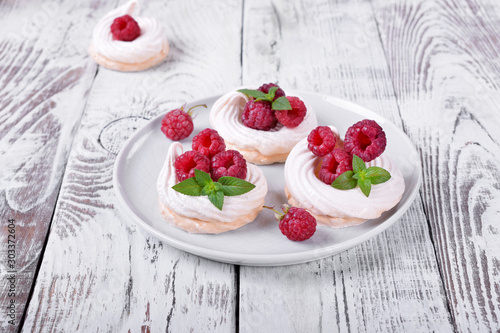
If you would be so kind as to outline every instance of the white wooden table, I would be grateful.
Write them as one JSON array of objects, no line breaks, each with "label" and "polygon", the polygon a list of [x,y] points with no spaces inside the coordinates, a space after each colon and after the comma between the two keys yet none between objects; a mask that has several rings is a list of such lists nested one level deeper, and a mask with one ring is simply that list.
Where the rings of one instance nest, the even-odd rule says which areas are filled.
[{"label": "white wooden table", "polygon": [[[160,19],[167,31],[172,50],[166,61],[153,69],[138,73],[121,73],[99,68],[86,53],[97,20],[122,1],[64,1],[2,0],[0,8],[0,331],[73,332],[412,332],[494,332],[500,330],[500,42],[500,2],[493,0],[239,0],[191,0],[145,1],[142,14]],[[399,222],[377,237],[341,254],[305,264],[279,267],[246,267],[215,262],[169,247],[135,226],[118,208],[112,184],[112,168],[122,140],[149,118],[191,100],[225,92],[239,85],[253,85],[272,81],[294,89],[318,92],[347,99],[374,110],[404,130],[419,150],[424,182],[418,198]],[[15,265],[9,266],[9,233],[15,232]],[[113,121],[133,116],[127,126],[113,127]]]}]

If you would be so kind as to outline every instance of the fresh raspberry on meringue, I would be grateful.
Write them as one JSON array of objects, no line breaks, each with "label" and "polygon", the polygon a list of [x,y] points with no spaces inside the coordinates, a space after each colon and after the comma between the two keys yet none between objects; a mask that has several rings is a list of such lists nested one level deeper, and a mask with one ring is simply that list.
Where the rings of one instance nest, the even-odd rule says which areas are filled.
[{"label": "fresh raspberry on meringue", "polygon": [[[298,112],[298,117],[302,119],[295,124],[295,114],[289,117],[282,112],[292,126],[288,127],[278,123],[274,114],[272,109],[266,108],[265,114],[262,107],[250,121],[262,126],[263,130],[244,125],[248,118],[245,114],[245,107],[249,102],[255,104],[262,102],[251,102],[256,99],[234,89],[218,99],[213,106],[210,112],[210,124],[224,138],[227,149],[238,150],[248,162],[261,165],[284,162],[294,145],[309,134],[309,132],[317,126],[317,119],[313,108],[303,100],[306,113],[302,120],[303,111]],[[272,89],[276,85],[263,85],[259,89],[260,94],[264,94]],[[284,95],[275,99],[273,103],[279,101],[279,99],[288,97],[288,93],[283,90]],[[274,95],[281,94],[279,86]],[[273,110],[275,114],[279,111]]]},{"label": "fresh raspberry on meringue", "polygon": [[[285,193],[290,205],[308,210],[316,219],[319,225],[337,228],[357,225],[371,219],[379,218],[382,213],[394,207],[401,200],[405,187],[404,179],[401,172],[385,153],[366,164],[366,169],[373,166],[387,170],[390,174],[390,180],[372,187],[368,198],[359,187],[346,190],[337,189],[328,184],[332,179],[337,177],[341,174],[349,172],[346,161],[350,159],[344,151],[336,149],[331,153],[322,158],[314,155],[308,148],[308,141],[305,137],[292,150],[286,161],[284,168],[285,184]],[[328,176],[325,182],[318,177],[317,172],[321,173],[321,165],[322,159],[327,170],[323,172],[323,177]],[[335,127],[329,126],[334,134],[339,138],[339,132]]]},{"label": "fresh raspberry on meringue", "polygon": [[98,64],[106,68],[119,71],[140,71],[154,66],[163,61],[169,52],[169,46],[163,26],[156,19],[139,16],[140,9],[139,1],[133,0],[111,11],[99,20],[93,31],[92,41],[89,47],[89,54]]}]

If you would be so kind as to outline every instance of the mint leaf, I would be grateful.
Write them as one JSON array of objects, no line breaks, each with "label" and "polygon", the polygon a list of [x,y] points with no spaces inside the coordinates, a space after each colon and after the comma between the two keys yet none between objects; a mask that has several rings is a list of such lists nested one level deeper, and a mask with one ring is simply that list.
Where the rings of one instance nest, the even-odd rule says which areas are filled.
[{"label": "mint leaf", "polygon": [[367,168],[365,162],[359,157],[353,154],[353,162],[352,160],[353,171],[347,171],[335,179],[331,186],[335,188],[343,190],[352,189],[358,186],[364,195],[368,197],[371,191],[371,186],[374,185],[383,183],[389,180],[391,177],[390,173],[386,170],[380,167],[375,167],[375,166]]},{"label": "mint leaf", "polygon": [[256,186],[244,180],[234,177],[225,176],[218,179],[218,183],[220,183],[222,192],[227,196],[234,196],[246,193],[252,190]]},{"label": "mint leaf", "polygon": [[194,177],[191,177],[173,186],[172,185],[172,189],[183,194],[191,196],[200,196],[203,187],[199,185]]},{"label": "mint leaf", "polygon": [[380,167],[373,166],[371,167],[370,167],[366,170],[365,177],[369,179],[373,185],[380,184],[385,182],[389,180],[391,177],[390,173],[386,170]]},{"label": "mint leaf", "polygon": [[357,173],[361,171],[362,170],[366,169],[366,165],[364,161],[359,157],[357,155],[353,155],[353,157],[352,164],[354,173]]},{"label": "mint leaf", "polygon": [[234,196],[246,193],[255,188],[255,185],[239,178],[226,176],[227,177],[221,177],[218,182],[214,182],[211,178],[209,174],[201,170],[195,169],[195,176],[187,179],[171,187],[175,190],[185,195],[196,196],[206,195],[212,204],[220,210],[222,210],[224,199],[224,195],[230,196]]},{"label": "mint leaf", "polygon": [[337,189],[343,190],[347,190],[355,188],[358,182],[356,179],[353,179],[354,172],[349,170],[343,173],[338,177],[334,180],[331,186]]},{"label": "mint leaf", "polygon": [[371,189],[371,183],[369,179],[359,179],[357,182],[357,184],[360,188],[363,193],[367,197],[369,196]]},{"label": "mint leaf", "polygon": [[291,110],[292,108],[289,101],[288,100],[285,96],[282,96],[273,101],[272,104],[272,109],[275,110]]},{"label": "mint leaf", "polygon": [[201,186],[204,187],[212,183],[214,183],[213,182],[209,174],[203,171],[196,169],[194,170],[196,182]]},{"label": "mint leaf", "polygon": [[217,191],[220,191],[222,186],[220,183],[216,182],[213,182],[210,178],[211,182],[212,183],[205,185],[201,191],[201,195],[208,195]]},{"label": "mint leaf", "polygon": [[224,193],[220,190],[221,191],[216,191],[210,194],[208,194],[208,198],[212,204],[220,210],[222,210],[223,205],[224,201]]},{"label": "mint leaf", "polygon": [[268,91],[267,95],[266,95],[269,100],[272,101],[274,100],[275,94],[278,89],[278,87],[271,87]]},{"label": "mint leaf", "polygon": [[210,186],[206,186],[204,187],[203,187],[200,194],[205,196],[213,193],[214,191],[214,189],[209,187]]},{"label": "mint leaf", "polygon": [[264,93],[258,90],[245,89],[241,89],[237,91],[240,92],[248,96],[253,97],[259,100],[268,100],[267,95]]}]

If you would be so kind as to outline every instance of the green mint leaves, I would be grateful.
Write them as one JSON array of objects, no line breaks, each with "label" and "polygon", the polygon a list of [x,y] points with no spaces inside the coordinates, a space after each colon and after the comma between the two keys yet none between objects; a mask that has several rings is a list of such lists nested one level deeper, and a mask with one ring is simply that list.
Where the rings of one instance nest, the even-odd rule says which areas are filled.
[{"label": "green mint leaves", "polygon": [[255,98],[255,101],[265,101],[270,102],[273,110],[291,110],[292,108],[288,100],[284,95],[274,100],[275,94],[279,87],[271,87],[267,94],[260,91],[259,90],[243,89],[237,91],[251,97]]},{"label": "green mint leaves", "polygon": [[291,110],[292,108],[289,101],[285,96],[282,96],[273,101],[271,106],[273,110]]},{"label": "green mint leaves", "polygon": [[251,191],[256,186],[246,181],[235,177],[226,176],[219,178],[218,182],[214,182],[211,178],[209,174],[201,170],[195,169],[195,177],[189,178],[173,186],[172,189],[183,194],[191,196],[207,196],[211,203],[220,210],[222,210],[224,200],[224,196],[237,196]]},{"label": "green mint leaves", "polygon": [[203,186],[199,185],[197,181],[196,181],[194,177],[185,180],[173,186],[172,188],[177,191],[183,194],[191,196],[200,196],[203,188]]},{"label": "green mint leaves", "polygon": [[356,187],[358,183],[356,179],[353,179],[354,172],[349,170],[343,173],[338,177],[337,177],[331,185],[333,187],[337,189],[345,190],[352,189]]},{"label": "green mint leaves", "polygon": [[220,183],[222,192],[227,196],[235,196],[246,193],[252,190],[256,186],[239,178],[233,177],[225,176],[218,179],[218,183]]},{"label": "green mint leaves", "polygon": [[334,180],[331,186],[337,189],[344,190],[352,189],[358,186],[366,197],[368,197],[371,191],[371,185],[381,184],[389,180],[391,176],[389,172],[383,168],[374,166],[367,168],[365,162],[359,157],[354,154],[352,163],[353,171],[346,171]]}]

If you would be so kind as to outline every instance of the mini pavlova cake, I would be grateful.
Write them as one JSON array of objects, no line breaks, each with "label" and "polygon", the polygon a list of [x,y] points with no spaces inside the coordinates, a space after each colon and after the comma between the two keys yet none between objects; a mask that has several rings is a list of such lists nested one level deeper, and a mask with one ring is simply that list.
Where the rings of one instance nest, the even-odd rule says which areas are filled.
[{"label": "mini pavlova cake", "polygon": [[98,64],[109,69],[120,71],[140,71],[154,66],[161,62],[166,57],[169,52],[169,46],[164,28],[156,19],[140,17],[138,15],[140,10],[138,1],[132,0],[120,7],[111,11],[102,18],[94,28],[92,41],[89,47],[89,54]]},{"label": "mini pavlova cake", "polygon": [[228,148],[238,150],[249,162],[262,165],[285,161],[289,153],[295,144],[307,136],[309,132],[317,126],[317,120],[313,109],[297,96],[286,96],[284,91],[273,83],[263,85],[256,90],[242,89],[232,91],[224,95],[216,101],[210,112],[210,125],[219,132],[224,139]]},{"label": "mini pavlova cake", "polygon": [[267,193],[267,182],[262,172],[257,166],[247,163],[241,154],[234,150],[225,150],[224,142],[215,130],[206,128],[194,137],[192,145],[193,150],[184,152],[181,144],[177,142],[172,143],[169,149],[166,160],[158,178],[157,187],[159,198],[160,212],[167,222],[191,233],[206,233],[215,234],[237,229],[253,221],[263,208],[265,197]]},{"label": "mini pavlova cake", "polygon": [[285,191],[289,204],[306,209],[316,218],[318,224],[336,228],[356,225],[368,220],[380,217],[382,213],[396,206],[401,199],[405,188],[404,180],[400,171],[384,152],[386,145],[386,137],[381,127],[374,120],[363,120],[350,127],[346,133],[344,143],[340,140],[338,131],[334,126],[319,126],[293,148],[285,164],[284,173],[286,186]]}]

